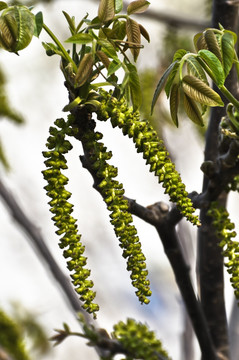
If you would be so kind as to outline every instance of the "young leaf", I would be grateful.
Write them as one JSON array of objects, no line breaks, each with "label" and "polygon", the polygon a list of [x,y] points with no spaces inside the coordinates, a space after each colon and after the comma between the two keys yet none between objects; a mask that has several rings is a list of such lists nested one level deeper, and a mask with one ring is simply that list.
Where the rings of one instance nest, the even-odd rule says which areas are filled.
[{"label": "young leaf", "polygon": [[134,112],[135,111],[138,110],[141,104],[142,99],[141,94],[141,90],[139,78],[137,71],[137,69],[134,65],[130,64],[127,64],[127,67],[129,71],[129,77],[128,82],[130,89],[130,94],[133,107]]},{"label": "young leaf", "polygon": [[6,3],[2,1],[0,1],[0,11],[8,7],[7,3]]},{"label": "young leaf", "polygon": [[216,106],[224,106],[224,104],[220,97],[218,93],[217,93],[206,84],[204,82],[197,78],[190,75],[186,75],[182,80],[182,86],[185,93],[192,99],[193,99],[201,104],[213,107]]},{"label": "young leaf", "polygon": [[[128,41],[139,45],[141,44],[141,36],[139,24],[134,20],[130,18],[127,18],[126,25],[126,32],[128,39]],[[138,47],[131,47],[130,49],[134,59],[134,61],[136,61],[138,57],[140,50],[140,48]]]},{"label": "young leaf", "polygon": [[28,8],[22,5],[17,6],[11,6],[6,8],[2,13],[0,19],[0,46],[8,51],[17,53],[18,51],[23,49],[27,47],[31,41],[34,34],[35,26],[35,17]]},{"label": "young leaf", "polygon": [[205,50],[199,50],[198,54],[205,62],[209,67],[213,74],[214,78],[213,80],[219,87],[223,85],[225,81],[224,71],[221,63],[217,57],[217,56],[212,53],[211,51],[203,49]]},{"label": "young leaf", "polygon": [[176,76],[180,63],[179,61],[175,61],[174,64],[174,66],[166,82],[165,87],[165,92],[167,96],[167,98],[169,97],[171,88],[172,85]]},{"label": "young leaf", "polygon": [[70,30],[72,34],[76,33],[75,20],[75,18],[70,16],[69,14],[64,11],[62,11],[68,23],[69,27]]},{"label": "young leaf", "polygon": [[157,100],[162,90],[167,79],[172,71],[173,71],[175,64],[177,64],[177,62],[173,62],[166,70],[162,76],[158,83],[155,91],[154,94],[151,106],[151,115],[153,112],[153,110]]},{"label": "young leaf", "polygon": [[112,29],[110,33],[109,32],[109,37],[112,39],[123,40],[125,38],[126,34],[126,23],[125,21],[121,21],[117,19],[118,20],[114,21]]},{"label": "young leaf", "polygon": [[89,43],[93,41],[93,36],[91,34],[87,33],[78,33],[73,35],[64,42],[68,43],[83,44],[85,44]]},{"label": "young leaf", "polygon": [[203,33],[199,33],[195,35],[193,40],[196,51],[198,51],[202,49],[208,49],[207,46],[207,44]]},{"label": "young leaf", "polygon": [[116,14],[120,12],[121,10],[122,12],[123,6],[123,0],[115,0],[115,12]]},{"label": "young leaf", "polygon": [[187,54],[187,51],[183,49],[180,49],[176,51],[173,58],[173,62],[178,60],[179,61],[181,60],[183,56]]},{"label": "young leaf", "polygon": [[222,59],[223,66],[224,70],[225,78],[227,77],[232,67],[233,63],[235,49],[234,48],[234,37],[232,33],[230,32],[225,31],[221,39]]},{"label": "young leaf", "polygon": [[177,117],[179,103],[180,99],[180,96],[179,85],[175,83],[176,84],[173,84],[170,95],[170,111],[171,117],[175,125],[178,127],[178,115]]},{"label": "young leaf", "polygon": [[184,95],[184,108],[186,112],[186,113],[191,120],[198,125],[203,126],[204,126],[203,120],[200,111],[197,106],[194,100],[186,95],[185,93]]},{"label": "young leaf", "polygon": [[148,1],[144,0],[136,0],[138,1],[133,1],[128,5],[127,10],[127,14],[130,15],[136,13],[142,13],[146,11],[150,4]]},{"label": "young leaf", "polygon": [[121,61],[119,60],[115,61],[117,60],[114,60],[109,64],[107,76],[109,76],[115,73],[122,65]]},{"label": "young leaf", "polygon": [[79,96],[76,98],[71,102],[65,106],[62,110],[63,112],[67,112],[71,110],[75,107],[81,102],[81,98]]},{"label": "young leaf", "polygon": [[43,16],[42,12],[38,12],[35,16],[35,23],[34,36],[39,37],[40,34],[43,26]]},{"label": "young leaf", "polygon": [[100,46],[101,44],[101,50],[109,57],[114,59],[118,59],[118,57],[115,49],[113,45],[107,40],[100,38],[99,38],[97,42]]},{"label": "young leaf", "polygon": [[99,59],[105,67],[107,70],[110,64],[110,61],[108,57],[103,51],[99,50],[96,52],[96,56],[97,55]]},{"label": "young leaf", "polygon": [[92,72],[94,62],[92,53],[86,53],[81,61],[77,71],[75,79],[76,83],[76,86],[79,87],[81,86],[89,79]]},{"label": "young leaf", "polygon": [[202,67],[199,63],[195,57],[196,56],[188,56],[186,60],[187,68],[189,76],[190,75],[192,75],[198,78],[207,84],[208,84],[207,78],[205,73]]},{"label": "young leaf", "polygon": [[145,28],[140,24],[139,23],[140,32],[143,37],[149,42],[150,42],[150,38],[149,34]]},{"label": "young leaf", "polygon": [[100,0],[100,2],[98,10],[98,17],[101,22],[106,22],[113,19],[115,15],[115,0]]},{"label": "young leaf", "polygon": [[51,43],[46,43],[42,42],[42,44],[45,50],[46,50],[46,54],[49,56],[51,56],[57,54],[63,57],[64,57],[62,52],[61,51],[55,44]]},{"label": "young leaf", "polygon": [[217,57],[222,63],[222,56],[220,48],[218,43],[217,38],[212,29],[207,29],[204,33],[204,38],[206,42],[208,50],[210,51],[217,56]]}]

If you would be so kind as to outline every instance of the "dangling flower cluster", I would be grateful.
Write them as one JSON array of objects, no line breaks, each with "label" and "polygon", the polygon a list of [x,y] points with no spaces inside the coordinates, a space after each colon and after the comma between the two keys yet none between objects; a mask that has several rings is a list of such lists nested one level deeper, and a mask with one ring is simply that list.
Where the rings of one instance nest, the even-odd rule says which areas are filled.
[{"label": "dangling flower cluster", "polygon": [[[30,360],[30,357],[25,346],[25,342],[23,336],[21,327],[0,308],[0,338],[1,350],[3,350],[1,358],[7,359],[26,360]],[[4,356],[5,351],[6,355]]]},{"label": "dangling flower cluster", "polygon": [[217,202],[212,202],[207,214],[213,218],[213,224],[216,230],[218,236],[221,240],[219,245],[223,250],[222,254],[226,258],[228,258],[228,262],[225,263],[228,272],[231,276],[230,280],[234,289],[235,296],[239,301],[239,242],[232,240],[238,234],[234,231],[235,225],[230,221],[228,212],[223,206],[219,206]]},{"label": "dangling flower cluster", "polygon": [[60,248],[65,249],[63,254],[66,259],[71,258],[67,262],[68,269],[73,272],[71,275],[76,292],[80,295],[80,300],[84,302],[82,307],[95,316],[95,312],[99,310],[99,306],[93,302],[96,293],[90,290],[93,286],[93,282],[87,279],[90,275],[90,270],[84,268],[88,259],[83,255],[85,249],[80,240],[81,236],[78,234],[76,220],[71,215],[74,206],[67,201],[72,194],[65,189],[65,186],[68,182],[68,178],[60,171],[67,169],[66,160],[64,154],[71,150],[72,146],[69,141],[65,139],[65,135],[73,136],[74,132],[71,126],[72,119],[70,116],[67,122],[62,118],[55,121],[56,127],[50,127],[50,136],[47,141],[48,151],[43,152],[43,156],[48,159],[45,162],[47,169],[42,171],[44,178],[48,183],[45,187],[47,194],[52,200],[48,203],[51,207],[50,211],[55,215],[52,218],[58,230],[55,232],[62,237],[59,244]]},{"label": "dangling flower cluster", "polygon": [[134,141],[137,152],[143,153],[143,157],[150,166],[150,171],[155,173],[159,181],[165,189],[165,193],[169,195],[171,201],[176,203],[182,215],[195,225],[200,225],[198,217],[193,214],[195,210],[190,199],[188,198],[188,194],[178,172],[176,171],[175,166],[172,162],[162,140],[159,140],[156,132],[146,120],[142,121],[140,120],[138,112],[133,112],[133,110],[129,108],[123,99],[119,101],[110,94],[102,90],[101,92],[102,98],[101,106],[97,114],[99,120],[105,121],[110,118],[113,127],[117,126],[122,129],[124,135],[128,135]]},{"label": "dangling flower cluster", "polygon": [[127,354],[130,354],[124,359],[127,360],[133,359],[152,360],[156,360],[160,359],[164,360],[168,360],[170,359],[166,351],[162,347],[161,341],[157,339],[154,332],[149,330],[146,324],[138,323],[133,319],[127,319],[127,322],[120,321],[118,324],[114,325],[114,331],[112,335],[118,341],[122,344],[123,348],[127,349]]},{"label": "dangling flower cluster", "polygon": [[150,303],[148,298],[151,294],[149,286],[149,280],[147,280],[148,271],[146,270],[145,257],[141,249],[141,245],[138,238],[136,229],[132,223],[132,216],[128,211],[128,202],[123,197],[124,192],[123,185],[114,179],[117,175],[117,168],[107,163],[108,160],[112,157],[112,153],[107,150],[103,143],[98,141],[102,138],[102,134],[98,132],[88,131],[83,135],[82,140],[83,145],[89,155],[89,159],[92,168],[95,172],[98,179],[98,183],[97,187],[103,198],[110,212],[111,222],[113,224],[116,235],[119,238],[120,246],[123,250],[123,257],[127,259],[127,270],[131,272],[132,285],[137,289],[136,294],[141,303]]}]

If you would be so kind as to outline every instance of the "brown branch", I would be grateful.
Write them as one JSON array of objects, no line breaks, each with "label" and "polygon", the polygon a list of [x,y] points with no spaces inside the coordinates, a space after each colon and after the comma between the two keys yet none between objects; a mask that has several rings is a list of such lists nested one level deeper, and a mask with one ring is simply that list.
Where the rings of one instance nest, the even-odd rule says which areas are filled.
[{"label": "brown branch", "polygon": [[[180,28],[186,28],[193,29],[202,30],[208,27],[209,27],[210,23],[209,21],[199,20],[197,18],[193,19],[192,18],[184,17],[167,13],[163,13],[162,11],[158,12],[153,11],[155,10],[150,10],[150,6],[149,9],[145,12],[141,14],[137,14],[137,17],[141,17],[154,21],[163,23],[167,25],[168,26],[172,26]],[[129,3],[129,2],[125,4],[124,5],[123,10],[126,12],[127,7]],[[99,0],[93,0],[91,1],[99,3]]]},{"label": "brown branch", "polygon": [[[200,219],[202,224],[198,234],[198,278],[200,286],[200,294],[202,305],[208,324],[215,348],[226,359],[230,359],[229,350],[227,320],[225,305],[224,294],[224,278],[223,274],[224,262],[220,247],[218,246],[219,242],[212,225],[212,218],[207,216],[207,206],[200,211]],[[212,161],[215,165],[220,155],[219,148],[219,126],[221,118],[225,115],[225,108],[214,108],[211,113],[209,124],[206,135],[205,156],[205,161]],[[212,27],[218,27],[219,22],[225,28],[233,31],[237,33],[238,25],[238,10],[235,6],[228,5],[226,1],[222,0],[213,0],[213,10]],[[232,70],[225,85],[236,97],[237,95],[237,83],[235,74]],[[209,194],[211,190],[210,188],[212,184],[211,180],[205,174],[202,192]],[[219,201],[221,205],[226,206],[227,194],[222,191],[220,193],[216,193],[215,200]],[[223,178],[217,178],[218,182],[224,182]]]}]

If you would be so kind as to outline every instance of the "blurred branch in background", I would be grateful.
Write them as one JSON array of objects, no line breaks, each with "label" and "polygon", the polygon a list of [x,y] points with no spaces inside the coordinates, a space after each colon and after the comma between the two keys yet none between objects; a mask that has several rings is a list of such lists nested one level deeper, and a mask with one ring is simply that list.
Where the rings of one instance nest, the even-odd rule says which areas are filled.
[{"label": "blurred branch in background", "polygon": [[[23,211],[13,195],[10,192],[0,178],[0,196],[14,219],[28,237],[35,251],[48,266],[48,268],[55,279],[60,286],[68,301],[75,314],[78,312],[83,312],[83,310],[79,299],[71,285],[70,281],[67,277],[62,271],[56,262],[46,244],[39,230],[31,220],[27,216]],[[90,323],[90,319],[87,313],[84,312],[84,315],[86,319],[86,323]]]}]

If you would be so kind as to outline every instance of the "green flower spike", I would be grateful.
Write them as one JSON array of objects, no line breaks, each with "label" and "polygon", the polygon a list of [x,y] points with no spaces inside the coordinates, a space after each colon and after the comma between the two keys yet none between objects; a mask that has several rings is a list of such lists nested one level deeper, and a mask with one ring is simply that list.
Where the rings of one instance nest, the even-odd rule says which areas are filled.
[{"label": "green flower spike", "polygon": [[138,323],[133,319],[127,319],[126,324],[122,321],[115,325],[114,326],[113,338],[117,339],[127,351],[128,355],[124,360],[138,359],[147,360],[156,360],[160,359],[165,360],[170,360],[166,351],[162,347],[161,341],[156,338],[154,332],[149,330],[146,324]]},{"label": "green flower spike", "polygon": [[235,225],[230,221],[228,212],[223,206],[219,206],[217,202],[213,202],[208,212],[208,216],[211,216],[213,219],[213,226],[214,226],[218,236],[221,241],[219,245],[223,250],[222,253],[225,258],[228,258],[228,262],[225,263],[228,272],[231,276],[230,280],[234,289],[235,296],[239,301],[239,242],[232,240],[238,234],[234,231]]},{"label": "green flower spike", "polygon": [[102,98],[101,107],[97,113],[98,119],[104,121],[110,118],[113,127],[117,126],[122,129],[123,134],[128,136],[133,139],[137,152],[143,153],[143,157],[150,166],[150,171],[154,173],[158,178],[159,184],[160,182],[165,189],[165,193],[169,195],[171,201],[176,203],[178,208],[183,216],[195,225],[200,225],[198,217],[193,214],[195,210],[192,205],[180,176],[171,160],[162,140],[159,140],[156,133],[147,120],[141,121],[139,117],[139,112],[135,112],[130,108],[127,105],[124,99],[118,100],[109,93],[102,90],[101,92]]},{"label": "green flower spike", "polygon": [[65,186],[68,182],[68,178],[60,171],[67,169],[65,155],[72,147],[69,141],[65,139],[65,135],[73,136],[73,129],[70,127],[71,123],[71,117],[66,123],[64,119],[57,119],[55,122],[56,127],[50,127],[50,136],[48,139],[47,146],[50,151],[43,152],[43,156],[48,159],[45,162],[47,169],[42,172],[45,179],[49,184],[45,187],[47,194],[51,199],[49,203],[51,207],[50,211],[55,215],[52,218],[55,224],[58,229],[56,233],[62,236],[59,244],[60,248],[64,249],[64,257],[68,259],[67,263],[68,269],[72,272],[71,277],[76,291],[80,296],[80,300],[84,302],[82,307],[95,316],[95,312],[99,310],[99,306],[93,302],[96,293],[90,290],[93,286],[92,280],[87,280],[90,275],[90,270],[85,269],[87,258],[83,256],[85,248],[80,241],[81,236],[78,234],[76,220],[71,215],[74,206],[67,201],[72,194],[65,189]]},{"label": "green flower spike", "polygon": [[147,280],[148,271],[146,270],[145,257],[141,249],[141,245],[138,238],[136,229],[132,223],[132,216],[128,211],[128,202],[123,197],[124,192],[123,185],[114,179],[117,175],[117,168],[107,163],[108,160],[112,158],[112,153],[107,151],[106,147],[98,140],[102,139],[102,134],[98,132],[94,132],[89,130],[89,131],[85,133],[81,139],[84,147],[90,155],[89,160],[93,169],[96,173],[98,179],[98,183],[97,187],[103,198],[110,212],[111,222],[113,224],[116,235],[119,238],[120,246],[123,250],[123,257],[127,259],[127,270],[131,272],[132,285],[137,289],[136,294],[141,303],[150,303],[148,298],[151,294],[149,286],[149,280]]}]

